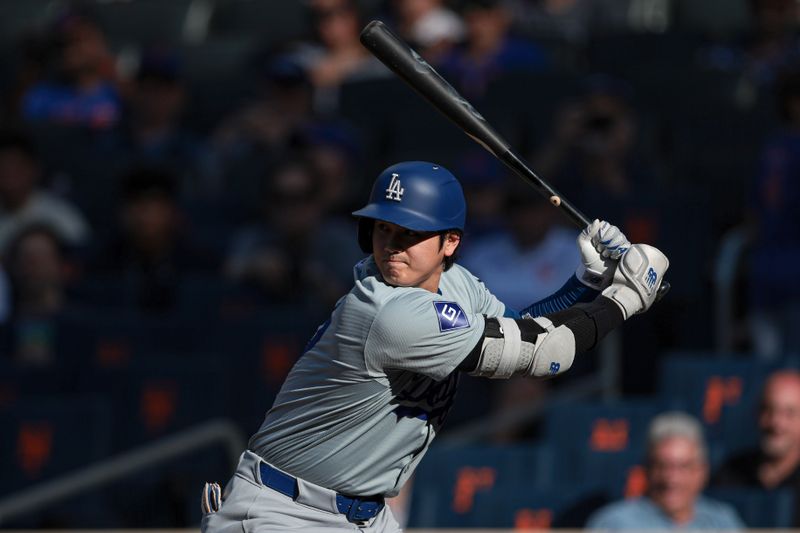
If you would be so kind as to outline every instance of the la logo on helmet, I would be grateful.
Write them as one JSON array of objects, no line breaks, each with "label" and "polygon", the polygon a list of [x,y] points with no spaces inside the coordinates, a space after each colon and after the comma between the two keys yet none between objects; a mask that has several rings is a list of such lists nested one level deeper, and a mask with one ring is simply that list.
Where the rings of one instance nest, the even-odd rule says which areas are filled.
[{"label": "la logo on helmet", "polygon": [[401,182],[398,178],[400,174],[392,173],[392,177],[389,185],[386,191],[386,199],[392,200],[400,202],[402,200],[402,196],[404,192],[404,188],[401,187]]}]

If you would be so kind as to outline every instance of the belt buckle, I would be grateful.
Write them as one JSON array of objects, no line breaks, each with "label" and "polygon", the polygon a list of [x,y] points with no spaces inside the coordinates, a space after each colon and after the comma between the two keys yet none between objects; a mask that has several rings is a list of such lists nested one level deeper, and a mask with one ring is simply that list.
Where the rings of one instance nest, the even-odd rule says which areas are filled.
[{"label": "belt buckle", "polygon": [[[345,515],[348,521],[352,523],[364,523],[374,518],[382,509],[383,505],[377,501],[367,500],[363,500],[358,498],[354,498],[350,507]],[[363,506],[366,503],[372,504],[374,507],[370,509],[364,509]]]},{"label": "belt buckle", "polygon": [[361,499],[354,498],[345,516],[350,523],[356,523],[365,522],[366,520],[362,518],[358,518],[358,514],[361,509]]}]

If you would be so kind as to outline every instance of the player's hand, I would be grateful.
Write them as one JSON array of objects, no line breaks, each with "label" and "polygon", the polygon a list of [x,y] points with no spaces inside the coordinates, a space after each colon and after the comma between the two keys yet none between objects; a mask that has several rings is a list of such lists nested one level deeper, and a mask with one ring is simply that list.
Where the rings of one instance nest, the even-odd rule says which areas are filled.
[{"label": "player's hand", "polygon": [[595,220],[581,232],[577,240],[578,246],[581,252],[582,261],[576,272],[577,278],[586,285],[597,290],[601,291],[610,285],[619,259],[630,247],[630,243],[620,229],[604,221]]},{"label": "player's hand", "polygon": [[637,244],[630,247],[624,255],[614,273],[611,285],[603,291],[602,295],[612,299],[621,309],[626,320],[635,314],[648,310],[655,300],[660,286],[669,265],[667,257],[659,250],[654,247],[643,244]]}]

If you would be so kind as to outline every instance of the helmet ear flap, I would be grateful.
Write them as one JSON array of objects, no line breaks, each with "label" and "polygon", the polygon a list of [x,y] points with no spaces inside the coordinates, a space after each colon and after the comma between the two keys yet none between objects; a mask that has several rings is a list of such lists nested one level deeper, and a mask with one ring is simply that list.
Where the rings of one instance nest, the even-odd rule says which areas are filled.
[{"label": "helmet ear flap", "polygon": [[361,217],[358,221],[358,243],[362,251],[366,253],[372,253],[373,249],[372,242],[372,235],[374,224],[374,219]]}]

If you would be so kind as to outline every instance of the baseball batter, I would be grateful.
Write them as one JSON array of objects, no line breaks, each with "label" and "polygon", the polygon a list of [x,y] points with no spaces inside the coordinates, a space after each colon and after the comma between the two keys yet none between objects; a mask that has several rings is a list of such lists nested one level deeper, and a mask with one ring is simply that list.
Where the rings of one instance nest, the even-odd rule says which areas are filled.
[{"label": "baseball batter", "polygon": [[567,371],[578,353],[591,349],[603,336],[626,319],[650,308],[669,262],[656,248],[640,244],[632,246],[616,227],[596,220],[577,238],[583,260],[575,274],[558,293],[520,312],[506,307],[479,280],[454,262],[464,227],[466,207],[460,183],[446,168],[427,162],[405,162],[387,168],[376,180],[368,205],[353,214],[359,218],[359,244],[370,256],[355,266],[353,290],[339,300],[329,320],[320,327],[290,373],[260,429],[252,436],[234,475],[221,495],[219,485],[207,484],[203,493],[204,533],[302,530],[386,532],[401,531],[383,498],[395,496],[417,466],[445,420],[454,401],[460,373],[499,379],[519,375],[545,379]]}]

